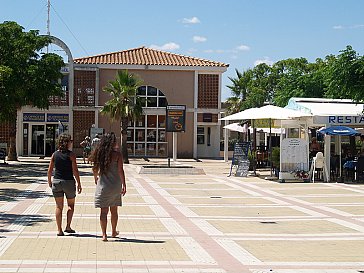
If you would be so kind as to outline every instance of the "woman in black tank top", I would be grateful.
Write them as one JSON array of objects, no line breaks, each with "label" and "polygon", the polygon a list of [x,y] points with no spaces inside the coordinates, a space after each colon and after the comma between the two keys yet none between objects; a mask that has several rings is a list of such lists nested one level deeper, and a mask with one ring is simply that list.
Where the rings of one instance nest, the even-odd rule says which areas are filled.
[{"label": "woman in black tank top", "polygon": [[[75,177],[77,182],[77,191],[79,195],[82,190],[75,154],[71,151],[72,143],[71,136],[67,134],[63,134],[59,136],[58,143],[58,150],[52,155],[48,170],[48,183],[50,188],[51,186],[56,205],[56,219],[58,230],[57,236],[63,236],[64,234],[62,228],[62,214],[64,203],[64,194],[66,197],[68,206],[67,217],[67,224],[65,230],[68,233],[76,233],[71,227],[71,223],[74,211],[76,188]],[[54,167],[55,169],[54,176],[52,181],[52,174]]]}]

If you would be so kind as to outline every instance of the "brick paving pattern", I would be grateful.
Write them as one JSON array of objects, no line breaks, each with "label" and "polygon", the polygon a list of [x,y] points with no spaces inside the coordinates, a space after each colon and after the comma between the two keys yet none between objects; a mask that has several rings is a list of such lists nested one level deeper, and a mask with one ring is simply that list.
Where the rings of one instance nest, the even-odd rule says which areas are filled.
[{"label": "brick paving pattern", "polygon": [[0,272],[161,272],[202,272],[221,273],[225,272],[284,273],[298,272],[311,273],[356,273],[364,269],[364,185],[325,183],[277,183],[254,177],[243,178],[227,177],[229,165],[221,161],[206,160],[202,162],[182,161],[182,164],[194,165],[205,170],[206,175],[167,175],[137,174],[137,167],[142,161],[135,160],[125,167],[128,191],[119,210],[119,238],[110,238],[108,243],[102,242],[98,218],[99,211],[93,207],[94,184],[89,165],[79,164],[84,192],[77,196],[73,224],[76,234],[57,238],[54,214],[54,201],[46,182],[47,159],[33,162],[23,157],[22,162],[0,167]]}]

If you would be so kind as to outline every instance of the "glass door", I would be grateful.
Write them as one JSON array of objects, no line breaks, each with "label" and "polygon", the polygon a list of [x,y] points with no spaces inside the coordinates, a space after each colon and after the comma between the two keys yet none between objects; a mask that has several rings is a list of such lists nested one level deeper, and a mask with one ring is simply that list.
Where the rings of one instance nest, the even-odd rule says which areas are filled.
[{"label": "glass door", "polygon": [[55,150],[56,148],[56,130],[58,126],[58,125],[51,124],[47,124],[46,126],[46,130],[45,149],[45,156],[51,156]]},{"label": "glass door", "polygon": [[32,125],[31,145],[31,154],[34,155],[39,155],[44,156],[45,154],[45,126],[43,125]]}]

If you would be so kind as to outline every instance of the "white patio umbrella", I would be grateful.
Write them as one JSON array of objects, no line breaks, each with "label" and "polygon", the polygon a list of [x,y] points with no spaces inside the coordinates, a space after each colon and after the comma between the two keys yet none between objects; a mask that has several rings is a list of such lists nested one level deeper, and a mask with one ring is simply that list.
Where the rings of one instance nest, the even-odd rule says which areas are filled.
[{"label": "white patio umbrella", "polygon": [[270,119],[283,120],[296,118],[303,117],[312,116],[311,114],[305,113],[298,111],[271,105],[267,105],[262,107],[256,108],[252,108],[244,110],[238,113],[227,116],[220,120],[238,120],[259,119]]},{"label": "white patio umbrella", "polygon": [[225,129],[232,130],[230,131],[235,131],[243,133],[247,132],[246,125],[245,127],[240,125],[239,123],[231,123],[233,124],[229,124],[223,127]]},{"label": "white patio umbrella", "polygon": [[[271,120],[284,120],[297,118],[304,117],[313,116],[310,114],[306,113],[289,109],[271,105],[268,105],[257,108],[252,108],[244,110],[238,113],[227,116],[220,120],[247,120],[252,119],[250,120],[261,119],[269,119],[270,131],[270,136],[271,134]],[[271,137],[270,138],[269,149],[271,150]],[[272,175],[272,168],[271,170],[271,177]],[[270,151],[269,155],[271,155],[271,151]]]}]

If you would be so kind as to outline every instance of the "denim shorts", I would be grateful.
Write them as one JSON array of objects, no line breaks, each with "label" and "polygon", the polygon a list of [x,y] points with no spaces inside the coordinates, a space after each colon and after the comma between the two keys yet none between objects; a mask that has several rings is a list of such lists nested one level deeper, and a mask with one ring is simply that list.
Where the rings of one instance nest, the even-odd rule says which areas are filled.
[{"label": "denim shorts", "polygon": [[54,179],[52,183],[52,189],[53,195],[55,198],[60,197],[64,197],[64,195],[65,195],[67,199],[72,199],[76,197],[76,185],[75,180],[70,180]]}]

